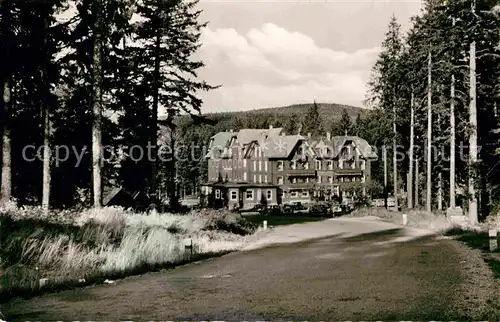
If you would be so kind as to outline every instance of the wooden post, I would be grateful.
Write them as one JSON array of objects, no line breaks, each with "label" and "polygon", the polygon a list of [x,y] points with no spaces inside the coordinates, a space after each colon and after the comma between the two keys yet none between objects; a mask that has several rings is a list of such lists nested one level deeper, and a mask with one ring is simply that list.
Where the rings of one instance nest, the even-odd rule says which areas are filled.
[{"label": "wooden post", "polygon": [[495,229],[490,229],[489,232],[489,245],[490,251],[494,251],[498,249],[498,243],[497,234],[497,230]]}]

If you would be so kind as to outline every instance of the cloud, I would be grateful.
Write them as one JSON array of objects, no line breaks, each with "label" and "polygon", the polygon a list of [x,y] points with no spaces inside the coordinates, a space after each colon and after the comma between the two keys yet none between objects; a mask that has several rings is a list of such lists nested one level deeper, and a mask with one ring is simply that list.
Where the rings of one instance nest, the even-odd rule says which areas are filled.
[{"label": "cloud", "polygon": [[199,75],[212,84],[219,84],[223,87],[201,95],[205,101],[203,112],[238,110],[245,110],[307,102],[315,99],[319,102],[332,102],[359,106],[363,100],[370,71],[380,50],[378,47],[363,49],[353,52],[346,52],[318,46],[312,38],[302,33],[290,31],[271,23],[265,23],[259,28],[254,28],[242,35],[232,28],[211,30],[205,27],[202,37],[203,45],[200,49],[199,56],[207,65]]}]

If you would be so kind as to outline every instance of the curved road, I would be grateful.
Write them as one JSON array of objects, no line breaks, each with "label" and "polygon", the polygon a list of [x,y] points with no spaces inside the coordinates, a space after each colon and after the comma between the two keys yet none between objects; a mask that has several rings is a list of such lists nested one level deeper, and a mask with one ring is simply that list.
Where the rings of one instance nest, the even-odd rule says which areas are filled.
[{"label": "curved road", "polygon": [[167,320],[323,320],[433,320],[446,318],[456,314],[451,310],[462,279],[461,270],[457,259],[458,246],[454,241],[441,240],[390,224],[367,220],[328,220],[320,222],[276,229],[262,240],[291,242],[311,236],[324,236],[313,240],[277,245],[235,253],[199,263],[195,263],[167,271],[127,278],[114,284],[89,287],[47,295],[29,300],[14,300],[1,308],[9,320],[142,320],[148,319]]}]

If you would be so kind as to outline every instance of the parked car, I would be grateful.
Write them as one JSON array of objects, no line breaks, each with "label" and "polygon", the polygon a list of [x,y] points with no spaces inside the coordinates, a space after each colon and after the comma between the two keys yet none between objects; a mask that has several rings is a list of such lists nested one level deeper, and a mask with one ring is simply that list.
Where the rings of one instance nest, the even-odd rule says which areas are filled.
[{"label": "parked car", "polygon": [[396,205],[396,201],[394,197],[391,197],[387,198],[387,206],[390,207],[395,207]]},{"label": "parked car", "polygon": [[372,206],[375,207],[384,207],[385,205],[385,201],[386,200],[378,198],[380,199],[376,199],[372,200]]},{"label": "parked car", "polygon": [[293,213],[296,214],[309,214],[310,212],[310,207],[308,206],[306,206],[300,203],[297,203],[293,205]]},{"label": "parked car", "polygon": [[309,214],[310,213],[311,215],[324,216],[331,216],[332,212],[331,211],[331,207],[326,203],[317,203],[312,205],[311,205]]},{"label": "parked car", "polygon": [[343,209],[341,205],[337,203],[334,203],[331,208],[332,214],[335,218],[335,216],[340,216],[344,213]]},{"label": "parked car", "polygon": [[277,205],[272,205],[261,209],[259,212],[262,215],[277,216],[281,215],[282,211],[281,212],[281,207]]},{"label": "parked car", "polygon": [[294,209],[293,205],[288,204],[284,204],[286,205],[283,205],[282,214],[285,215],[293,215],[294,213]]}]

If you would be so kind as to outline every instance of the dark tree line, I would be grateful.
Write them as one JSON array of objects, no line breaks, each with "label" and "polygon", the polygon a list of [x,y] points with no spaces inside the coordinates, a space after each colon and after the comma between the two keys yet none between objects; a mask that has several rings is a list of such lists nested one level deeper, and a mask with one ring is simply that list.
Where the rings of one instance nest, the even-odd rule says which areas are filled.
[{"label": "dark tree line", "polygon": [[[25,204],[42,204],[45,211],[50,207],[70,207],[80,203],[101,207],[104,187],[121,185],[128,190],[145,190],[154,197],[160,186],[157,162],[152,162],[146,158],[135,160],[128,155],[130,146],[141,146],[146,152],[147,144],[153,145],[153,156],[158,150],[158,114],[168,115],[168,120],[173,120],[181,114],[199,115],[202,102],[198,97],[199,92],[214,88],[197,77],[197,71],[205,65],[192,57],[199,47],[201,30],[206,24],[198,20],[200,12],[196,7],[197,1],[184,0],[140,1],[85,0],[23,1],[3,0],[1,4],[0,52],[2,93],[0,102],[2,138],[2,202],[14,198]],[[69,151],[67,158],[55,156],[58,147],[67,147]],[[172,178],[166,177],[170,190],[174,190]],[[46,150],[37,148],[45,144],[51,147]],[[33,158],[37,151],[41,151],[41,158]],[[174,127],[173,122],[166,121],[167,126]],[[25,150],[29,146],[37,147],[32,150]]]},{"label": "dark tree line", "polygon": [[[457,0],[449,1],[429,0],[420,14],[413,18],[413,25],[406,35],[402,35],[395,17],[391,19],[382,52],[373,70],[373,77],[370,83],[370,101],[376,109],[370,118],[381,126],[375,126],[365,136],[377,145],[396,146],[396,153],[404,153],[406,157],[389,161],[391,189],[396,196],[404,189],[411,198],[406,198],[408,207],[425,205],[428,211],[461,205],[468,212],[472,221],[478,220],[478,210],[484,217],[497,206],[499,181],[498,154],[498,137],[495,131],[499,126],[497,109],[500,97],[500,47],[500,20],[497,1],[483,0]],[[418,178],[415,169],[418,164],[420,171]],[[395,152],[393,146],[389,154]],[[413,187],[422,194],[417,194]]]}]

